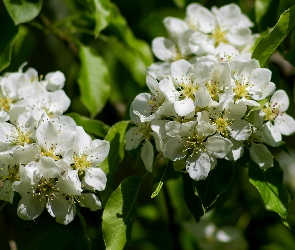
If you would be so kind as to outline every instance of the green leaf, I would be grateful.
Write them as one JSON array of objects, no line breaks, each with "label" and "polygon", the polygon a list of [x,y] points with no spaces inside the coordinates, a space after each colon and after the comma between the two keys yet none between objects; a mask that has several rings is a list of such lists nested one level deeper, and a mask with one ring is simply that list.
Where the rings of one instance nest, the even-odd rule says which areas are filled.
[{"label": "green leaf", "polygon": [[0,71],[1,71],[10,65],[11,55],[12,48],[18,36],[18,28],[16,27],[11,19],[7,13],[1,13],[0,18]]},{"label": "green leaf", "polygon": [[110,28],[112,29],[113,33],[117,35],[117,37],[112,37],[107,41],[113,50],[114,55],[119,59],[130,72],[134,80],[141,86],[145,86],[145,80],[147,67],[151,65],[153,61],[153,58],[149,44],[142,40],[136,38],[131,30],[128,26],[126,21],[117,8],[113,5],[112,12],[112,17],[110,23]]},{"label": "green leaf", "polygon": [[107,134],[110,128],[108,125],[98,120],[91,119],[87,117],[79,115],[78,113],[67,113],[67,115],[73,118],[77,124],[78,126],[82,126],[87,133],[98,137],[104,138]]},{"label": "green leaf", "polygon": [[123,249],[126,243],[131,237],[132,226],[137,214],[135,206],[136,201],[141,183],[141,178],[137,176],[131,176],[122,181],[120,185],[112,194],[108,200],[103,213],[102,220],[102,228],[106,249],[112,250]]},{"label": "green leaf", "polygon": [[111,15],[110,6],[109,0],[92,0],[94,1],[95,9],[94,13],[95,21],[95,28],[94,33],[96,39],[102,30],[107,26],[110,20]]},{"label": "green leaf", "polygon": [[255,20],[257,24],[259,24],[263,16],[266,14],[271,2],[270,0],[255,0],[255,9],[254,7],[255,13]]},{"label": "green leaf", "polygon": [[251,161],[249,165],[249,179],[252,184],[257,188],[260,194],[266,209],[278,213],[282,220],[285,225],[288,226],[288,224],[286,220],[288,212],[289,204],[289,195],[284,186],[283,185],[283,173],[277,161],[274,160],[274,166],[266,170],[260,169],[258,165]]},{"label": "green leaf", "polygon": [[123,159],[125,154],[125,133],[127,128],[129,124],[129,121],[123,121],[118,123],[117,123],[113,126],[110,129],[105,139],[106,140],[110,142],[110,151],[107,158],[104,161],[101,165],[102,170],[107,174],[107,180],[108,178],[107,184],[105,189],[101,194],[101,198],[103,202],[104,203],[105,203],[110,195],[113,191],[114,190],[113,186],[113,182],[114,176],[119,164]]},{"label": "green leaf", "polygon": [[178,8],[183,9],[184,8],[186,4],[186,0],[173,0],[173,1]]},{"label": "green leaf", "polygon": [[42,5],[42,1],[40,0],[3,0],[3,1],[8,12],[11,17],[16,25],[22,23],[28,22],[34,19],[39,13],[41,9]]},{"label": "green leaf", "polygon": [[183,185],[183,192],[184,190],[183,196],[187,207],[194,217],[197,223],[198,221],[199,223],[200,218],[205,214],[203,208],[202,209],[202,204],[198,196],[195,195],[194,188],[194,180],[186,173],[182,173]]},{"label": "green leaf", "polygon": [[81,94],[81,101],[90,112],[92,117],[94,117],[102,110],[106,103],[110,95],[110,79],[109,70],[103,58],[98,55],[94,50],[89,47],[81,46],[80,50],[79,55],[81,62],[81,67],[78,82],[80,88]]},{"label": "green leaf", "polygon": [[204,180],[194,181],[194,192],[200,199],[204,213],[208,212],[212,207],[220,195],[222,195],[227,189],[230,183],[233,176],[233,163],[225,160],[219,160],[217,165],[214,169],[209,172],[208,177]]},{"label": "green leaf", "polygon": [[278,17],[286,10],[290,8],[294,5],[295,5],[295,0],[280,0],[279,5],[277,12],[277,17]]},{"label": "green leaf", "polygon": [[259,62],[261,67],[264,67],[267,61],[272,54],[281,43],[284,39],[289,33],[291,31],[295,24],[295,6],[293,6],[282,14],[280,17],[278,22],[272,30],[266,35],[261,38],[257,44],[253,52],[252,57],[253,58],[257,59]]}]

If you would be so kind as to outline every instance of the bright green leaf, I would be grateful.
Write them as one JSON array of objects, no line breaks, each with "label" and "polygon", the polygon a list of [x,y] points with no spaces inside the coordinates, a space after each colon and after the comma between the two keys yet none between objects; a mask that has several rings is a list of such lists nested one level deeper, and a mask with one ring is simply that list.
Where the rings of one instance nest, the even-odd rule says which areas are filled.
[{"label": "bright green leaf", "polygon": [[109,23],[111,14],[110,9],[110,5],[109,0],[92,0],[94,1],[95,9],[94,13],[95,17],[95,28],[94,32],[95,38],[97,38],[101,30],[103,30],[108,24]]},{"label": "bright green leaf", "polygon": [[33,20],[39,13],[41,9],[42,5],[42,1],[40,0],[3,0],[4,3],[8,12],[16,25],[18,24],[27,22]]},{"label": "bright green leaf", "polygon": [[276,160],[274,166],[266,170],[260,169],[258,165],[251,161],[249,165],[249,179],[252,184],[257,188],[262,198],[264,205],[267,210],[273,211],[279,214],[284,224],[288,226],[288,224],[286,220],[288,212],[289,202],[289,195],[284,186],[283,185],[283,173],[277,161]]},{"label": "bright green leaf", "polygon": [[73,118],[77,124],[78,126],[82,126],[87,133],[99,137],[104,138],[107,134],[110,128],[108,125],[98,120],[91,119],[87,117],[82,116],[77,113],[67,113],[67,115]]},{"label": "bright green leaf", "polygon": [[267,61],[272,54],[281,43],[284,39],[289,33],[291,31],[295,24],[295,6],[293,6],[282,14],[278,22],[272,30],[266,35],[261,38],[257,44],[253,52],[252,57],[258,60],[262,68],[263,67],[264,67]]},{"label": "bright green leaf", "polygon": [[105,203],[110,195],[113,191],[113,182],[114,176],[120,162],[123,160],[125,152],[125,133],[127,128],[129,124],[129,121],[124,121],[117,123],[113,126],[110,129],[105,139],[106,140],[110,142],[110,151],[107,158],[105,160],[100,166],[102,169],[107,175],[108,181],[105,189],[101,194],[101,198],[104,203]]},{"label": "bright green leaf", "polygon": [[108,200],[103,213],[102,220],[102,227],[103,233],[106,249],[111,250],[123,249],[126,243],[131,237],[131,232],[133,223],[136,218],[137,214],[135,205],[141,183],[141,178],[137,176],[131,176],[122,181],[120,185],[112,194]]},{"label": "bright green leaf", "polygon": [[98,55],[94,50],[90,48],[85,46],[81,46],[79,56],[81,61],[81,65],[80,74],[78,79],[78,83],[80,88],[81,94],[81,101],[90,112],[92,118],[96,115],[102,110],[106,103],[110,95],[110,77],[108,68],[103,58]]},{"label": "bright green leaf", "polygon": [[1,13],[0,18],[0,71],[1,71],[6,68],[10,64],[12,47],[14,44],[18,36],[18,29],[14,24],[9,15],[5,13]]},{"label": "bright green leaf", "polygon": [[194,181],[194,192],[200,199],[204,213],[208,212],[212,207],[220,195],[222,195],[227,189],[230,183],[231,179],[233,175],[233,163],[225,160],[219,160],[217,165],[214,169],[209,172],[208,177],[204,180]]}]

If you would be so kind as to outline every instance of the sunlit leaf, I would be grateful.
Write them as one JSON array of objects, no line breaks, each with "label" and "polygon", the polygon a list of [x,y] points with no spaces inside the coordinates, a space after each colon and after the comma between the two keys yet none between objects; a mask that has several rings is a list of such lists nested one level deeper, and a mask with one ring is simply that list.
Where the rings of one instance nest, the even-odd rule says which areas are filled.
[{"label": "sunlit leaf", "polygon": [[249,179],[252,184],[257,188],[260,194],[263,201],[264,205],[267,210],[273,211],[279,214],[284,224],[288,226],[286,219],[288,214],[289,204],[289,195],[284,186],[283,185],[283,173],[277,161],[273,161],[275,162],[274,166],[266,170],[261,169],[258,165],[251,161],[249,165]]},{"label": "sunlit leaf", "polygon": [[4,4],[5,4],[6,8],[14,22],[16,24],[24,23],[32,20],[38,15],[41,9],[42,5],[42,1],[40,0],[3,0]]},{"label": "sunlit leaf", "polygon": [[106,188],[105,189],[101,194],[101,198],[103,202],[105,202],[113,191],[114,190],[113,186],[113,182],[114,176],[118,167],[119,163],[123,160],[125,152],[125,133],[129,123],[129,121],[124,121],[117,123],[113,126],[110,129],[105,139],[106,140],[110,142],[110,151],[107,158],[105,160],[100,166],[107,175],[107,179],[108,179]]},{"label": "sunlit leaf", "polygon": [[118,188],[114,191],[108,200],[103,213],[102,222],[102,227],[105,244],[107,249],[112,250],[119,249],[123,249],[126,243],[131,237],[131,232],[133,223],[136,218],[137,214],[135,205],[139,190],[141,182],[141,178],[137,176],[132,176],[122,181],[122,182]]},{"label": "sunlit leaf", "polygon": [[80,74],[78,79],[78,83],[80,88],[81,94],[81,101],[90,112],[92,117],[96,115],[102,110],[106,103],[109,97],[110,93],[110,79],[109,70],[103,58],[98,55],[94,50],[89,47],[81,46],[79,56],[81,61],[81,65]]},{"label": "sunlit leaf", "polygon": [[209,172],[208,177],[204,180],[194,181],[194,192],[200,199],[204,213],[208,212],[212,207],[220,195],[222,195],[227,189],[230,183],[231,179],[233,175],[233,163],[225,160],[219,160],[217,165],[214,169]]},{"label": "sunlit leaf", "polygon": [[258,60],[262,68],[266,63],[269,58],[276,49],[293,28],[295,24],[295,6],[293,6],[282,14],[278,22],[272,30],[266,35],[261,38],[257,44],[253,52],[252,57]]},{"label": "sunlit leaf", "polygon": [[18,29],[14,24],[9,15],[5,13],[1,13],[0,16],[0,71],[1,71],[6,68],[10,64],[12,47],[14,44],[18,36]]},{"label": "sunlit leaf", "polygon": [[111,14],[110,9],[110,5],[109,0],[92,0],[94,1],[95,10],[94,11],[95,23],[95,27],[94,34],[97,38],[101,30],[103,30],[108,24],[109,23]]},{"label": "sunlit leaf", "polygon": [[67,115],[73,118],[77,124],[78,126],[82,126],[87,133],[99,137],[104,138],[107,134],[110,128],[108,125],[98,120],[91,119],[87,117],[82,116],[77,113],[67,113]]}]

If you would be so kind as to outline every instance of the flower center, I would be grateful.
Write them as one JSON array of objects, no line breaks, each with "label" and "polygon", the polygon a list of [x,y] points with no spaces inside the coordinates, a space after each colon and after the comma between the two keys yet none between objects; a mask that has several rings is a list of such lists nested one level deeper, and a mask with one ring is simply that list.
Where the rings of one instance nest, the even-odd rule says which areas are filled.
[{"label": "flower center", "polygon": [[218,26],[212,33],[212,38],[215,42],[215,47],[219,45],[219,43],[223,43],[227,44],[228,42],[228,41],[226,37],[227,33],[227,31],[222,31],[220,27]]},{"label": "flower center", "polygon": [[8,175],[6,176],[2,176],[1,175],[0,180],[4,181],[9,180],[11,182],[19,181],[20,179],[19,175],[18,177],[19,169],[19,165],[9,165],[8,168]]},{"label": "flower center", "polygon": [[235,101],[240,99],[243,98],[248,99],[249,101],[250,97],[250,96],[247,90],[248,86],[247,85],[243,85],[239,83],[236,80],[236,85],[233,90],[235,94]]},{"label": "flower center", "polygon": [[205,138],[205,136],[201,136],[195,135],[191,137],[187,137],[186,144],[184,146],[184,151],[188,151],[190,156],[196,151],[206,151],[206,149],[204,145],[203,146],[203,142]]},{"label": "flower center", "polygon": [[218,82],[216,82],[212,80],[211,80],[205,84],[207,90],[213,100],[218,101],[218,94],[220,91]]},{"label": "flower center", "polygon": [[177,89],[180,93],[180,99],[182,100],[186,98],[191,98],[189,99],[195,100],[195,96],[194,93],[198,90],[198,86],[190,83],[188,84],[182,83],[178,86],[180,87]]},{"label": "flower center", "polygon": [[279,109],[274,107],[273,105],[272,107],[270,106],[268,107],[262,107],[262,111],[265,113],[264,120],[267,121],[273,121],[280,113]]},{"label": "flower center", "polygon": [[25,146],[27,144],[33,143],[32,142],[32,141],[30,137],[31,133],[32,132],[26,131],[21,131],[20,128],[17,127],[16,130],[17,128],[17,134],[12,142],[12,145],[16,145]]},{"label": "flower center", "polygon": [[72,167],[74,170],[78,170],[80,174],[81,173],[84,172],[86,168],[91,167],[91,163],[87,160],[87,156],[89,156],[87,154],[83,154],[80,156],[75,155],[73,158],[75,163],[74,163]]},{"label": "flower center", "polygon": [[219,118],[214,121],[213,123],[216,124],[217,128],[217,129],[220,133],[222,135],[225,137],[228,137],[228,131],[227,129],[230,124],[232,124],[233,120],[230,121],[226,118],[219,117]]},{"label": "flower center", "polygon": [[154,96],[152,96],[148,101],[148,103],[152,113],[154,113],[162,104],[162,103],[158,101],[158,99]]},{"label": "flower center", "polygon": [[59,188],[56,188],[55,185],[57,184],[58,180],[54,178],[49,178],[48,182],[45,177],[42,177],[38,183],[33,194],[34,195],[39,195],[41,200],[44,196],[49,197],[52,199],[53,198],[55,193],[59,192]]},{"label": "flower center", "polygon": [[55,147],[52,147],[48,150],[47,150],[43,148],[41,148],[41,155],[44,157],[49,157],[55,160],[56,161],[60,160],[61,158],[61,157],[55,154]]},{"label": "flower center", "polygon": [[10,104],[13,103],[14,100],[8,97],[0,97],[0,107],[3,108],[7,113],[10,109]]}]

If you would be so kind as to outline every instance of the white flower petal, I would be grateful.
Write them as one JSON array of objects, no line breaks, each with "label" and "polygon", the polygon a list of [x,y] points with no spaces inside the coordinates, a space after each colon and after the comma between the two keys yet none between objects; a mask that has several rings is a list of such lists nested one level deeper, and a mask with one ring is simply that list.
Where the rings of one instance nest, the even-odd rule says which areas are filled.
[{"label": "white flower petal", "polygon": [[95,211],[102,208],[102,206],[101,202],[97,196],[95,194],[91,193],[83,193],[80,198],[79,201],[80,201],[79,204],[80,206],[89,208],[91,211]]},{"label": "white flower petal", "polygon": [[270,122],[266,122],[263,126],[262,129],[264,138],[266,143],[274,147],[279,146],[282,140],[282,137],[280,132],[278,131],[276,127],[271,124]]},{"label": "white flower petal", "polygon": [[284,113],[282,113],[278,115],[274,121],[274,125],[279,132],[283,135],[289,136],[295,132],[295,120],[290,116]]},{"label": "white flower petal", "polygon": [[186,98],[180,101],[175,101],[174,104],[174,108],[176,113],[180,116],[185,116],[189,114],[190,113],[195,110],[195,108],[194,101],[190,98]]},{"label": "white flower petal", "polygon": [[284,90],[277,90],[273,95],[270,100],[270,103],[272,107],[279,108],[280,112],[284,112],[288,109],[289,105],[289,100],[288,96]]},{"label": "white flower petal", "polygon": [[32,194],[25,194],[21,199],[18,205],[17,212],[18,216],[22,219],[27,220],[33,220],[39,216],[42,212],[45,206],[46,200],[44,199],[39,199],[41,198],[37,195],[33,196]]},{"label": "white flower petal", "polygon": [[215,136],[217,135],[209,137],[207,141],[203,143],[207,151],[211,154],[218,158],[224,158],[229,151],[231,150],[232,146],[232,142],[229,140],[220,136]]},{"label": "white flower petal", "polygon": [[177,50],[175,44],[170,40],[163,37],[156,37],[152,42],[152,50],[155,56],[159,59],[163,61],[173,61],[177,56]]},{"label": "white flower petal", "polygon": [[165,147],[163,153],[164,157],[169,159],[173,161],[176,161],[181,159],[185,157],[187,153],[185,150],[185,146],[186,142],[184,139],[180,138],[168,138],[166,142]]},{"label": "white flower petal", "polygon": [[211,169],[211,164],[210,157],[205,153],[199,153],[197,154],[192,154],[194,155],[188,157],[186,161],[186,169],[190,176],[190,177],[196,181],[202,180],[206,179]]},{"label": "white flower petal", "polygon": [[250,154],[252,160],[262,168],[268,168],[273,166],[273,157],[272,155],[266,146],[262,144],[257,144],[252,142],[249,150]]},{"label": "white flower petal", "polygon": [[105,174],[100,168],[90,167],[85,170],[85,177],[84,177],[82,182],[83,182],[86,188],[94,189],[100,191],[104,190],[106,186],[107,178]]}]

